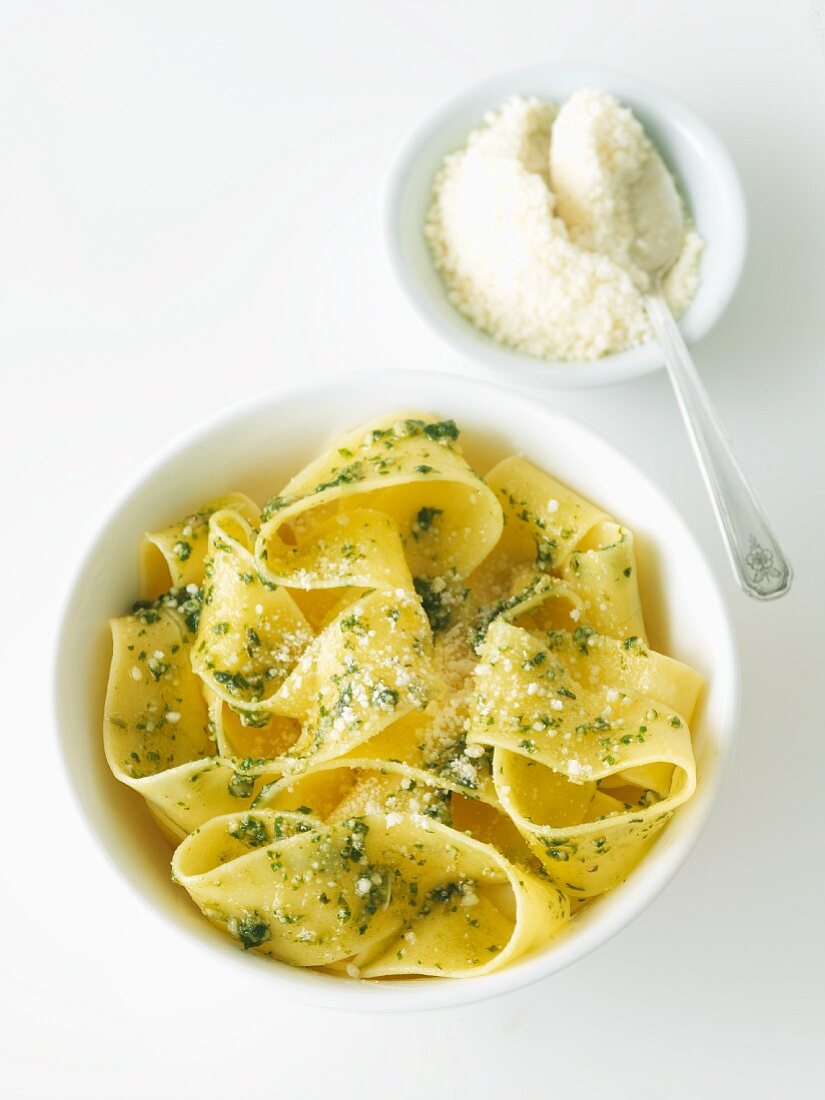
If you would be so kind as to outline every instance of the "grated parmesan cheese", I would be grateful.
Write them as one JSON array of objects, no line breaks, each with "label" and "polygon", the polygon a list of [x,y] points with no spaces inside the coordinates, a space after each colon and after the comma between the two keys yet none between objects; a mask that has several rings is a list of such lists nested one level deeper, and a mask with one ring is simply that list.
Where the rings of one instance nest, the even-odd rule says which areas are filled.
[{"label": "grated parmesan cheese", "polygon": [[[649,277],[632,264],[628,189],[654,151],[638,120],[612,97],[596,90],[581,90],[559,109],[538,99],[515,97],[483,119],[483,124],[469,135],[465,148],[447,156],[437,176],[424,233],[452,303],[479,328],[504,344],[536,357],[563,360],[592,360],[642,343],[653,336],[642,299]],[[701,238],[688,226],[681,254],[664,282],[665,296],[676,317],[682,315],[697,290]]]}]

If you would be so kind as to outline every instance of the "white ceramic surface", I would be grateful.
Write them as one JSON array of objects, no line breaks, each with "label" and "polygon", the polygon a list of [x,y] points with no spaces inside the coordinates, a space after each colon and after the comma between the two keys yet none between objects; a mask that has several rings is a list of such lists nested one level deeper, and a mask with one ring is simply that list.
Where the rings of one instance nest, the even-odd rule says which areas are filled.
[{"label": "white ceramic surface", "polygon": [[[606,941],[636,915],[658,894],[686,857],[708,816],[734,736],[739,702],[737,658],[727,613],[710,571],[691,533],[659,489],[621,453],[571,417],[493,384],[443,374],[401,371],[339,375],[286,386],[233,408],[190,430],[137,473],[110,505],[79,564],[65,606],[56,655],[56,717],[62,751],[71,784],[85,818],[116,869],[129,880],[143,901],[166,914],[169,934],[193,936],[204,945],[203,966],[213,968],[218,989],[224,967],[240,968],[280,996],[352,1010],[424,1009],[474,1001],[522,986],[560,970]],[[169,852],[138,795],[116,783],[107,769],[102,750],[102,708],[110,651],[106,619],[124,612],[137,596],[137,546],[143,532],[173,520],[210,497],[236,488],[260,500],[272,494],[335,434],[384,411],[422,409],[457,418],[467,456],[482,471],[506,454],[518,451],[618,517],[636,533],[639,573],[652,644],[702,670],[708,682],[695,728],[699,789],[626,883],[602,899],[554,943],[501,972],[477,979],[400,981],[386,984],[354,982],[297,969],[242,953],[230,939],[212,929],[169,875]],[[96,883],[96,904],[105,903],[106,880]]]},{"label": "white ceramic surface", "polygon": [[705,124],[677,100],[641,80],[606,69],[581,66],[543,65],[502,73],[462,91],[427,116],[405,140],[388,173],[384,197],[384,230],[390,259],[401,286],[421,317],[454,349],[486,371],[508,380],[537,385],[571,388],[617,383],[662,367],[662,356],[654,342],[591,362],[565,362],[539,360],[507,348],[479,331],[449,303],[440,275],[435,271],[422,231],[434,177],[445,155],[461,147],[482,116],[514,94],[539,96],[560,103],[582,87],[595,87],[613,94],[636,114],[677,179],[694,223],[706,244],[701,258],[699,290],[680,323],[688,344],[703,337],[718,320],[735,291],[745,259],[747,232],[745,201],[735,168],[724,146]]}]

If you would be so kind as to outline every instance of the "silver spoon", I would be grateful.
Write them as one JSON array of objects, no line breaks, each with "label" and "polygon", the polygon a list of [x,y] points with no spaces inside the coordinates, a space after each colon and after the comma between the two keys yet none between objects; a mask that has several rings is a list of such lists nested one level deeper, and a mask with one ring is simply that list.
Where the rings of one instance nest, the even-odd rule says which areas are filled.
[{"label": "silver spoon", "polygon": [[681,202],[672,178],[655,151],[631,194],[631,215],[636,235],[630,259],[651,276],[651,288],[645,299],[647,311],[661,349],[686,427],[705,482],[737,581],[748,595],[764,600],[777,598],[789,592],[793,571],[735,458],[675,320],[662,294],[662,280],[680,254],[684,237],[684,216]]}]

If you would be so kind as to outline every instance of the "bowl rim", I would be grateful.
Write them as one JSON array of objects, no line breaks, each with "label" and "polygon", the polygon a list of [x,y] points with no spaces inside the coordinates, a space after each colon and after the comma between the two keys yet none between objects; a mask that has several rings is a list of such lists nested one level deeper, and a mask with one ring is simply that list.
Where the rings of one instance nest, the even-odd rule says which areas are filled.
[{"label": "bowl rim", "polygon": [[[498,343],[453,309],[456,318],[448,320],[436,309],[405,258],[398,228],[405,183],[424,146],[457,112],[492,93],[503,84],[512,84],[510,95],[538,80],[550,70],[580,80],[582,87],[609,83],[605,90],[621,99],[626,95],[642,98],[667,126],[674,122],[693,137],[722,183],[729,204],[728,245],[717,268],[721,273],[719,290],[697,321],[692,302],[679,324],[688,343],[696,343],[712,330],[733,298],[744,268],[748,239],[747,205],[742,184],[727,148],[713,130],[682,101],[646,81],[611,67],[567,64],[540,64],[501,71],[460,89],[428,110],[413,124],[392,155],[384,175],[381,194],[381,227],[390,266],[402,291],[422,321],[459,354],[488,376],[511,377],[516,382],[548,388],[574,389],[616,384],[663,369],[665,361],[655,340],[590,362],[538,359]],[[508,93],[500,90],[496,93],[501,103]]]},{"label": "bowl rim", "polygon": [[[199,950],[216,966],[230,966],[235,977],[243,974],[238,964],[252,964],[271,996],[309,1006],[359,1012],[407,1012],[448,1008],[481,1001],[521,989],[560,972],[604,945],[631,923],[660,895],[689,857],[707,825],[736,746],[741,710],[740,658],[729,610],[715,575],[692,532],[662,487],[617,445],[574,416],[544,400],[538,406],[531,393],[491,381],[436,371],[378,369],[320,373],[308,380],[292,380],[264,390],[205,416],[156,449],[108,496],[90,527],[90,532],[65,569],[51,653],[50,700],[53,736],[73,807],[104,859],[148,911]],[[702,779],[703,795],[690,827],[658,862],[656,875],[632,874],[621,886],[628,896],[622,908],[605,921],[579,929],[568,939],[561,935],[553,950],[535,953],[488,975],[441,981],[416,979],[390,983],[375,981],[347,982],[244,953],[219,951],[207,937],[189,936],[172,913],[152,902],[106,844],[75,786],[68,742],[63,731],[66,691],[61,673],[63,649],[70,635],[75,603],[81,594],[83,581],[95,558],[98,545],[136,492],[163,472],[168,463],[219,428],[241,424],[246,416],[292,399],[313,397],[323,387],[400,378],[411,382],[441,384],[458,389],[468,386],[522,405],[524,411],[567,422],[588,441],[606,449],[614,459],[630,467],[646,489],[653,492],[667,522],[689,546],[700,565],[717,605],[728,667],[723,674],[727,689],[723,717],[718,724],[719,750],[712,771]],[[310,975],[325,982],[306,981]]]}]

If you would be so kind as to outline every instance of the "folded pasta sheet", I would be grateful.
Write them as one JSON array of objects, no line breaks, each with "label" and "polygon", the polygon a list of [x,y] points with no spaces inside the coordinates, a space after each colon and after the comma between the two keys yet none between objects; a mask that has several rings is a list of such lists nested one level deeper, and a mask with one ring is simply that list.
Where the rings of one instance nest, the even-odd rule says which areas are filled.
[{"label": "folded pasta sheet", "polygon": [[[453,420],[437,421],[419,416],[386,417],[348,434],[290,481],[282,491],[265,504],[257,552],[261,572],[271,580],[289,584],[290,554],[284,535],[293,540],[301,554],[312,553],[313,544],[330,536],[329,516],[334,515],[337,522],[348,520],[356,534],[347,558],[354,572],[372,558],[359,531],[360,516],[365,508],[382,514],[391,521],[401,540],[410,570],[415,577],[466,577],[496,544],[502,528],[502,512],[493,492],[466,462],[457,443],[459,431]],[[388,559],[373,562],[374,581],[379,584]],[[311,578],[296,587],[313,587]]]},{"label": "folded pasta sheet", "polygon": [[142,795],[168,832],[179,839],[217,813],[227,813],[249,804],[263,784],[262,762],[237,761],[217,756],[202,684],[190,665],[191,635],[180,615],[174,610],[149,608],[112,622],[113,656],[105,707],[104,744],[107,760],[116,777]]},{"label": "folded pasta sheet", "polygon": [[466,463],[454,421],[405,412],[347,433],[289,481],[261,510],[241,492],[217,498],[144,539],[141,551],[143,597],[127,615],[112,621],[113,651],[103,726],[106,757],[115,776],[143,796],[161,829],[174,842],[173,873],[207,918],[243,947],[285,962],[351,978],[482,975],[550,942],[588,904],[623,881],[696,785],[690,726],[702,683],[696,672],[648,647],[630,530],[521,457],[506,458],[483,479]]},{"label": "folded pasta sheet", "polygon": [[298,966],[322,966],[350,959],[352,971],[366,978],[405,974],[461,976],[490,972],[549,937],[567,918],[570,905],[565,894],[541,876],[511,865],[493,846],[419,815],[369,814],[326,825],[308,815],[265,811],[215,818],[183,842],[173,859],[173,873],[207,916],[249,947]]},{"label": "folded pasta sheet", "polygon": [[[469,741],[495,747],[493,774],[500,801],[555,881],[580,895],[593,896],[621,882],[674,809],[694,793],[695,769],[687,721],[694,708],[698,684],[694,670],[647,650],[637,637],[621,643],[581,626],[573,632],[550,631],[538,638],[525,629],[498,620],[488,630],[475,674],[477,693]],[[639,787],[650,776],[651,787]]]}]

